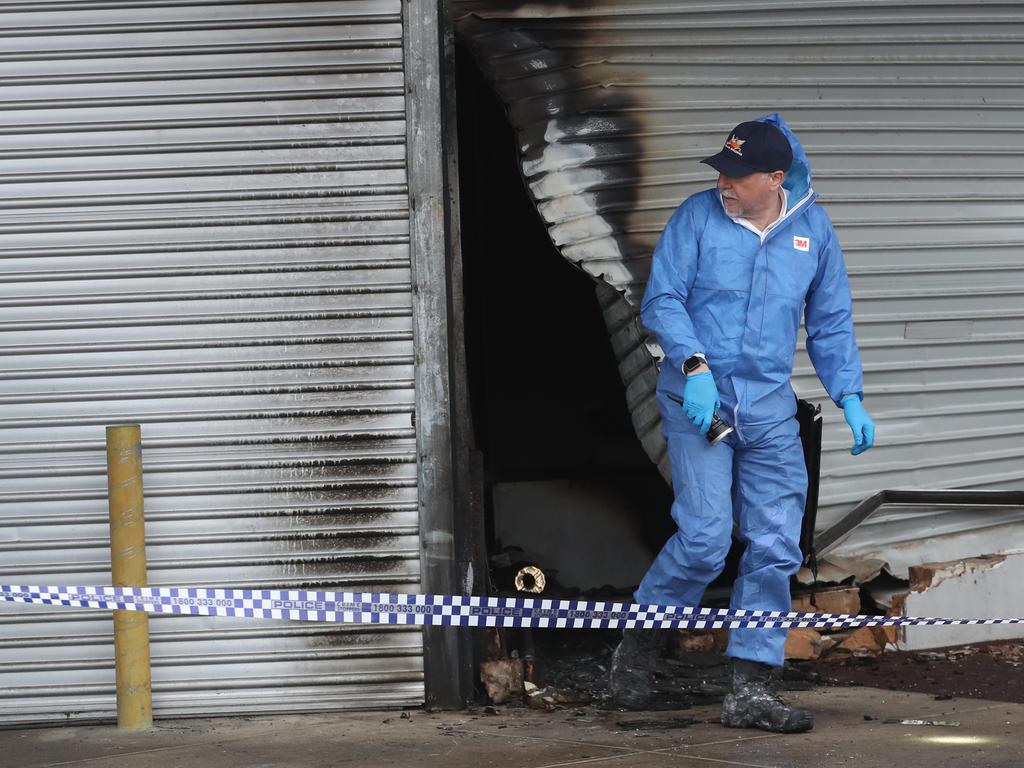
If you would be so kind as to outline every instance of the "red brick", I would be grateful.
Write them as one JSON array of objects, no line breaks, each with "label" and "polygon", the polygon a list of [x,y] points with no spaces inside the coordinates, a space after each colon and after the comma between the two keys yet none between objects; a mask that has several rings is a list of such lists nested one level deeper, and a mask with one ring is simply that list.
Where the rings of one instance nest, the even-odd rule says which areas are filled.
[{"label": "red brick", "polygon": [[785,646],[785,658],[790,659],[805,660],[816,659],[820,656],[823,649],[823,638],[816,630],[808,628],[792,628],[788,631]]}]

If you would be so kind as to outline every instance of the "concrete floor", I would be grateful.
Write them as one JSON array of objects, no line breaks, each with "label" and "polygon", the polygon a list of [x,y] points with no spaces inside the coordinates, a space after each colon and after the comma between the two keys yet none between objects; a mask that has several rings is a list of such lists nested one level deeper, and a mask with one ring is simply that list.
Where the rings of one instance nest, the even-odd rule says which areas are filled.
[{"label": "concrete floor", "polygon": [[[660,768],[669,766],[775,768],[803,766],[845,766],[919,768],[1020,766],[1024,760],[1024,705],[964,699],[937,701],[928,695],[863,688],[826,688],[790,694],[791,699],[817,711],[817,726],[812,733],[790,736],[724,729],[713,722],[684,725],[682,718],[705,720],[717,717],[716,706],[670,712],[609,713],[588,707],[547,713],[518,708],[499,708],[497,716],[476,712],[430,713],[368,712],[162,721],[150,732],[123,735],[112,726],[77,726],[0,731],[0,766],[27,768],[70,766],[86,768],[323,768],[346,766],[399,768],[409,766],[550,768],[598,764],[612,768]],[[960,720],[960,727],[914,726],[882,723],[886,719]]]}]

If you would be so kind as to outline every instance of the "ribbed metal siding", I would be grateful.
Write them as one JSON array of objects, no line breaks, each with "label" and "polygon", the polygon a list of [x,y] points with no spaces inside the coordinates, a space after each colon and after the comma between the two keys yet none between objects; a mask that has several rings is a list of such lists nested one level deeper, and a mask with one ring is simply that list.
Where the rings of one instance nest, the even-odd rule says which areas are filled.
[{"label": "ribbed metal siding", "polygon": [[[881,488],[935,487],[1024,488],[1024,367],[1024,194],[1024,156],[1019,145],[1024,122],[1024,7],[1020,3],[799,1],[795,2],[622,2],[497,4],[455,0],[459,30],[506,103],[521,140],[522,168],[555,243],[566,257],[623,295],[602,291],[637,430],[655,461],[663,458],[650,357],[619,302],[636,309],[657,235],[679,200],[714,183],[714,173],[697,162],[718,149],[728,128],[753,115],[782,111],[809,151],[821,200],[835,222],[850,270],[869,406],[878,423],[878,448],[859,458],[848,456],[850,436],[838,410],[828,403],[801,347],[793,381],[799,395],[823,402],[825,415],[821,527],[831,524],[855,503]],[[995,520],[953,511],[912,512],[898,509],[875,524],[871,540],[891,543],[983,526]],[[995,536],[986,546],[1012,546]]]},{"label": "ribbed metal siding", "polygon": [[[45,2],[0,4],[0,355],[0,583],[109,584],[103,425],[134,420],[143,426],[150,584],[414,590],[419,580],[411,311],[401,8],[399,0],[314,3]],[[423,701],[421,632],[274,622],[157,616],[151,621],[156,715],[403,705]],[[0,722],[109,716],[114,712],[112,626],[108,613],[0,605]]]}]

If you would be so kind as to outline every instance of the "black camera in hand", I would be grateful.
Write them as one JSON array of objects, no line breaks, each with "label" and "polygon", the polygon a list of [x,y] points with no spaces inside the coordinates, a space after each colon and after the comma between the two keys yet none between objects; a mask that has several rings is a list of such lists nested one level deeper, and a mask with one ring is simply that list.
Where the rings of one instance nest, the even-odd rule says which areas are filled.
[{"label": "black camera in hand", "polygon": [[734,431],[733,426],[726,421],[717,413],[715,413],[711,424],[706,435],[707,440],[711,445],[715,445],[725,438],[726,436]]}]

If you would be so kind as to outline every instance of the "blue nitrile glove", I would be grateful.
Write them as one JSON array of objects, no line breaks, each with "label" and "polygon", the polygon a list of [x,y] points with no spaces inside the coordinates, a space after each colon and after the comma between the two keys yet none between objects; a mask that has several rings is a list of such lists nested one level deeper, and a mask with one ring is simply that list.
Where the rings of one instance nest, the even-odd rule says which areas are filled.
[{"label": "blue nitrile glove", "polygon": [[855,456],[867,450],[873,446],[875,433],[875,425],[857,395],[848,395],[841,400],[844,412],[845,419],[851,429],[854,442],[851,452]]},{"label": "blue nitrile glove", "polygon": [[697,426],[701,434],[707,434],[714,415],[720,405],[718,390],[711,372],[707,371],[698,373],[687,375],[684,391],[684,408],[688,418]]}]

